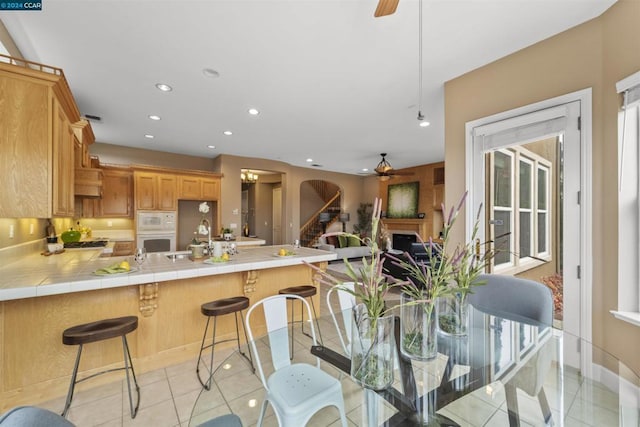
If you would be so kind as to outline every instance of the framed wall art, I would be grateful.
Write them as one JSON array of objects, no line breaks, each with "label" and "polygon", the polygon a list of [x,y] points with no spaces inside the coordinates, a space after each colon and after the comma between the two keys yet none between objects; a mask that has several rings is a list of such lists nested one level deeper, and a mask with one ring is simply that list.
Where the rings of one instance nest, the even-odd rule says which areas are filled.
[{"label": "framed wall art", "polygon": [[419,191],[419,181],[406,183],[388,185],[388,204],[386,213],[388,218],[416,218],[418,213]]}]

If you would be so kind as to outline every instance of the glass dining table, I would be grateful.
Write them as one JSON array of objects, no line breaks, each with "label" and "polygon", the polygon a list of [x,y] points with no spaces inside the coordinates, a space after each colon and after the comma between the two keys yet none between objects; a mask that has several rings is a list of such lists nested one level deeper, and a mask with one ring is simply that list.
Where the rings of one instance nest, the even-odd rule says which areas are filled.
[{"label": "glass dining table", "polygon": [[[410,360],[396,353],[394,383],[388,389],[375,391],[363,388],[349,374],[351,361],[342,347],[335,324],[329,315],[319,318],[322,342],[315,346],[309,337],[295,331],[293,363],[315,363],[319,357],[321,369],[340,379],[349,426],[536,426],[540,425],[571,426],[640,426],[640,379],[637,374],[606,352],[561,330],[548,326],[537,326],[496,317],[471,308],[468,333],[464,336],[453,336],[438,332],[438,356],[428,361]],[[258,375],[253,373],[246,359],[235,349],[219,363],[213,374],[211,391],[203,390],[195,402],[189,424],[215,426],[215,419],[230,414],[244,426],[255,426],[265,392]],[[338,411],[332,406],[315,413],[308,426],[339,426],[340,422]],[[266,377],[272,372],[269,345],[269,335],[254,340]],[[278,426],[277,419],[269,406],[263,425]],[[246,353],[250,350],[244,345],[242,351]]]}]

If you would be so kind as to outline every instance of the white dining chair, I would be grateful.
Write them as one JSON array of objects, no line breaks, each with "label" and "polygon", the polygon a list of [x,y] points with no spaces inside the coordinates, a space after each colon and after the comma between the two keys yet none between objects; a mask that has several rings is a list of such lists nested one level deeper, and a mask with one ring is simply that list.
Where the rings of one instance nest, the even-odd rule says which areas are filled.
[{"label": "white dining chair", "polygon": [[[288,298],[299,299],[307,311],[307,319],[312,319],[310,306],[304,298],[289,293],[268,297],[254,304],[248,311],[246,317],[246,324],[251,347],[261,380],[266,391],[266,395],[261,408],[257,425],[261,427],[268,403],[272,405],[280,426],[289,427],[300,427],[305,425],[317,411],[331,405],[338,409],[343,427],[347,426],[341,383],[335,378],[320,369],[320,361],[316,357],[316,366],[306,363],[291,363],[289,352],[289,341],[286,303]],[[274,372],[266,379],[255,342],[251,325],[251,314],[259,307],[263,308]],[[316,345],[316,337],[313,322],[309,321],[313,345]]]},{"label": "white dining chair", "polygon": [[[327,293],[326,299],[328,308],[337,332],[341,344],[346,355],[350,356],[350,348],[352,328],[352,315],[351,310],[356,304],[356,300],[355,295],[343,289],[349,289],[352,293],[354,290],[354,282],[345,282],[338,286],[332,287]],[[332,294],[337,294],[339,307],[342,314],[344,330],[344,337],[333,309],[332,300]]]}]

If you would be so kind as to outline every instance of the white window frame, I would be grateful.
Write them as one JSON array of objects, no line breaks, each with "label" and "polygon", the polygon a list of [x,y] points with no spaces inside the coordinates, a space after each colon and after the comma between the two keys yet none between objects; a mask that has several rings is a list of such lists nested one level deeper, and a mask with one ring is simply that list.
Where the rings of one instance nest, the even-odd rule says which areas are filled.
[{"label": "white window frame", "polygon": [[546,250],[540,252],[537,242],[540,222],[537,217],[534,222],[535,226],[536,249],[534,253],[539,258],[551,260],[551,230],[552,198],[550,197],[551,193],[551,167],[539,161],[536,165],[536,181],[535,185],[536,191],[536,202],[539,202],[538,196],[539,192],[538,177],[538,172],[542,170],[546,173],[545,192],[545,203],[546,209],[541,209],[536,206],[536,215],[543,213],[546,215],[545,224],[545,242]]},{"label": "white window frame", "polygon": [[[535,187],[534,182],[536,178],[535,172],[536,170],[534,162],[530,159],[524,156],[519,156],[518,162],[518,172],[521,170],[521,163],[529,164],[531,173],[530,176],[529,194],[530,194],[529,200],[530,208],[523,208],[520,204],[520,194],[518,194],[518,229],[521,230],[521,219],[520,214],[524,212],[529,213],[530,217],[529,225],[530,235],[533,236],[537,236],[534,218],[535,211],[534,207],[535,199]],[[530,241],[529,250],[529,254],[535,254],[535,246],[532,238]],[[518,175],[518,191],[521,189],[520,172]],[[520,253],[518,255],[520,260],[523,260]],[[518,251],[522,245],[518,244]]]},{"label": "white window frame", "polygon": [[[495,185],[494,170],[494,153],[491,154],[489,171],[491,175],[489,179],[490,185],[490,210],[502,212],[510,211],[511,232],[509,249],[510,255],[508,263],[492,264],[491,268],[493,272],[500,274],[517,274],[539,266],[552,260],[551,230],[553,210],[552,203],[553,198],[552,181],[552,162],[528,150],[521,145],[495,150],[511,158],[511,208],[494,206],[494,189]],[[520,248],[520,165],[521,161],[531,165],[532,169],[531,186],[531,209],[526,211],[531,213],[532,228],[530,226],[531,256],[520,258],[519,252]],[[538,170],[544,170],[546,174],[546,190],[544,194],[546,198],[545,221],[545,234],[546,248],[543,252],[538,250],[538,232],[539,226],[538,213],[542,213],[538,207]]]},{"label": "white window frame", "polygon": [[617,318],[640,327],[640,168],[640,102],[637,98],[640,87],[640,71],[620,81],[616,86],[622,101],[618,116],[619,193],[618,198],[618,305],[617,310],[610,311]]}]

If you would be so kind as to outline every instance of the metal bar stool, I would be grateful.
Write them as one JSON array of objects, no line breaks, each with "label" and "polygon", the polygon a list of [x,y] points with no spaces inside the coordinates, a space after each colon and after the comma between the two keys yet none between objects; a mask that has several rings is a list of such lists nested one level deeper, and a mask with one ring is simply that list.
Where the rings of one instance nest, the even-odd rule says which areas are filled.
[{"label": "metal bar stool", "polygon": [[[201,313],[208,317],[197,362],[196,371],[199,380],[201,384],[206,390],[210,390],[211,380],[213,373],[214,348],[216,344],[236,340],[240,354],[250,363],[252,371],[255,372],[255,368],[253,364],[250,351],[248,357],[240,348],[240,341],[238,323],[238,312],[240,312],[242,326],[245,333],[245,340],[248,345],[246,329],[242,317],[242,310],[249,307],[249,298],[242,296],[217,300],[205,303],[201,305]],[[232,313],[235,315],[236,337],[215,342],[215,338],[217,321],[217,317]],[[199,371],[203,350],[211,346],[211,354],[209,369],[209,376],[206,384],[201,378]],[[205,346],[205,341],[211,317],[214,318],[212,337],[212,344]]]},{"label": "metal bar stool", "polygon": [[[123,317],[101,320],[85,324],[77,325],[64,330],[62,336],[62,342],[66,345],[79,345],[78,351],[67,396],[65,406],[61,416],[65,417],[71,404],[76,384],[96,376],[106,373],[118,370],[125,370],[127,382],[131,414],[131,418],[135,418],[139,407],[140,399],[140,389],[137,382],[126,337],[127,334],[137,329],[138,323],[138,316],[126,316]],[[110,369],[93,374],[79,380],[77,380],[78,369],[84,343],[85,344],[100,341],[121,336],[123,348],[124,362],[124,367]],[[134,409],[133,403],[129,370],[131,371],[137,394],[137,402]]]},{"label": "metal bar stool", "polygon": [[[312,297],[317,294],[317,288],[312,285],[302,285],[285,288],[279,290],[279,294],[292,294],[304,298],[309,298],[313,311],[317,328],[320,343],[323,344],[318,318],[314,303]],[[304,331],[304,307],[301,302],[301,329],[303,334],[311,338],[311,335]],[[294,353],[294,329],[292,326],[291,331],[290,358],[293,359]],[[294,315],[293,308],[294,299],[290,298],[291,318],[292,320]],[[293,319],[290,323],[294,323]]]}]

